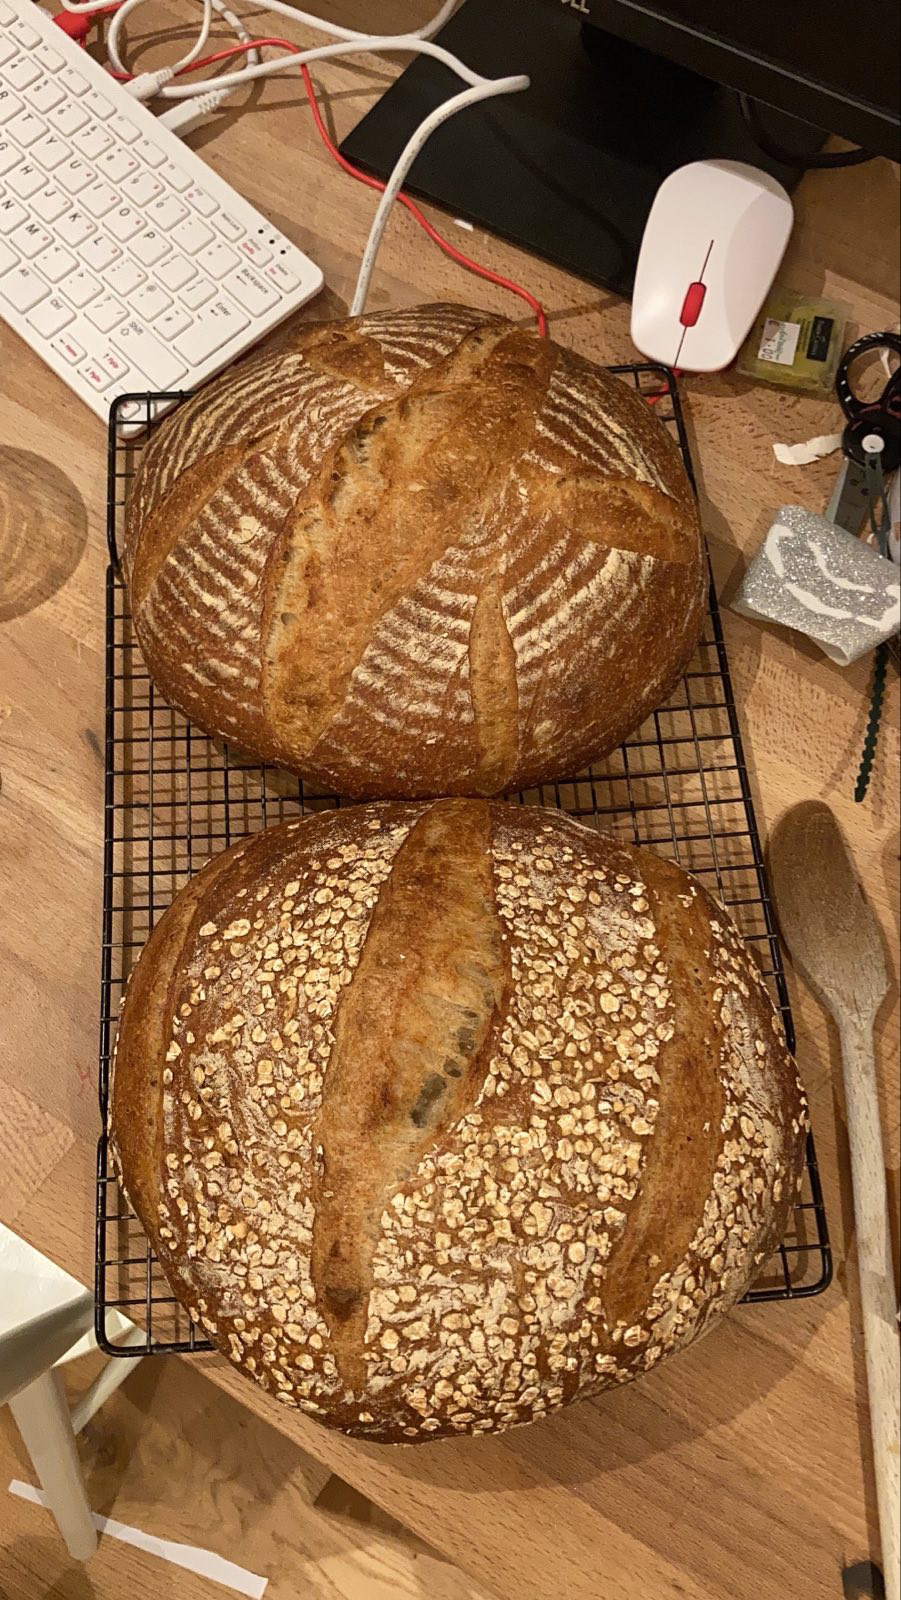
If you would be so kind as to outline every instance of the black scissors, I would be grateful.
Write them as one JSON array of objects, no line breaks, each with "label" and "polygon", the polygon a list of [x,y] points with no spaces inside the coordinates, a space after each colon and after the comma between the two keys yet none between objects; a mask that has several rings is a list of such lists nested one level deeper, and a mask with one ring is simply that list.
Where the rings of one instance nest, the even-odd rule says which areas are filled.
[{"label": "black scissors", "polygon": [[850,346],[841,360],[836,379],[836,391],[846,422],[842,442],[844,455],[861,466],[866,466],[867,455],[880,454],[883,474],[887,476],[901,466],[901,365],[891,374],[880,396],[875,401],[864,401],[855,393],[850,376],[851,369],[860,357],[872,350],[886,349],[901,358],[901,335],[891,332],[864,335]]},{"label": "black scissors", "polygon": [[874,350],[886,350],[901,358],[901,335],[891,332],[865,335],[850,346],[841,360],[836,379],[836,393],[847,423],[841,439],[845,460],[826,512],[827,518],[856,536],[875,500],[883,495],[886,479],[901,466],[901,365],[890,375],[880,396],[871,402],[862,400],[851,385],[851,369],[860,357]]}]

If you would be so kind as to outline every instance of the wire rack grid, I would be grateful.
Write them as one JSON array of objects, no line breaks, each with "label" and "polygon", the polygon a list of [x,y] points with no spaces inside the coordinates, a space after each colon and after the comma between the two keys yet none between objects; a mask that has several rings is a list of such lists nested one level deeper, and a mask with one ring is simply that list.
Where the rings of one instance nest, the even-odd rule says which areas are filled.
[{"label": "wire rack grid", "polygon": [[[137,1219],[130,1210],[109,1164],[107,1137],[109,1066],[118,1012],[128,975],[154,924],[180,888],[207,858],[239,838],[285,817],[338,806],[339,797],[312,789],[284,772],[253,764],[225,744],[201,734],[165,703],[148,677],[134,634],[118,563],[118,536],[128,489],[160,399],[181,400],[182,396],[125,395],[113,406],[109,438],[108,538],[111,558],[106,581],[106,731],[104,887],[99,1095],[103,1130],[98,1145],[96,1235],[96,1333],[106,1352],[131,1356],[209,1349],[174,1297]],[[665,854],[693,872],[728,906],[758,957],[793,1049],[794,1029],[738,723],[716,595],[711,582],[709,613],[699,648],[676,692],[611,757],[573,778],[508,797],[521,803],[557,806],[581,821]],[[807,1297],[823,1291],[831,1280],[831,1251],[814,1146],[810,1138],[804,1181],[787,1237],[746,1298],[753,1301]],[[610,369],[658,402],[658,413],[676,435],[692,480],[692,465],[676,385],[666,368],[630,365]],[[141,1326],[146,1337],[124,1349],[113,1342],[108,1322],[118,1311]],[[121,405],[139,400],[147,431],[124,439],[116,416]]]}]

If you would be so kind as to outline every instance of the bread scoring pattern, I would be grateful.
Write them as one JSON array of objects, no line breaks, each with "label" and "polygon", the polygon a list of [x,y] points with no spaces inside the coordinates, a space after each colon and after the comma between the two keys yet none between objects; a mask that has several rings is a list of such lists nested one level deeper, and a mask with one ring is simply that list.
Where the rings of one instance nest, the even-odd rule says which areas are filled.
[{"label": "bread scoring pattern", "polygon": [[113,1088],[113,1141],[124,1182],[179,1297],[219,1348],[285,1403],[364,1437],[411,1440],[509,1427],[636,1376],[707,1329],[738,1298],[781,1236],[801,1173],[806,1103],[763,980],[727,914],[681,869],[545,811],[453,798],[433,804],[365,806],[285,824],[237,846],[199,875],[157,926],[129,988],[117,1043]]},{"label": "bread scoring pattern", "polygon": [[126,517],[125,559],[136,629],[152,673],[164,693],[199,725],[348,795],[485,793],[571,771],[619,743],[676,681],[699,635],[706,568],[693,498],[676,447],[643,401],[622,383],[577,356],[504,320],[463,307],[432,306],[305,328],[281,354],[257,357],[214,383],[163,424],[145,450]]}]

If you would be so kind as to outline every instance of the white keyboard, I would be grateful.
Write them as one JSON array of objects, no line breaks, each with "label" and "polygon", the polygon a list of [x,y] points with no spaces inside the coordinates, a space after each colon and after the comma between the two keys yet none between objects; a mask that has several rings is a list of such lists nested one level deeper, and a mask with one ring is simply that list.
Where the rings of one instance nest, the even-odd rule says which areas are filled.
[{"label": "white keyboard", "polygon": [[320,269],[278,232],[69,38],[30,0],[0,0],[0,315],[96,414],[106,419],[112,401],[124,394],[194,388],[235,358],[322,288]]}]

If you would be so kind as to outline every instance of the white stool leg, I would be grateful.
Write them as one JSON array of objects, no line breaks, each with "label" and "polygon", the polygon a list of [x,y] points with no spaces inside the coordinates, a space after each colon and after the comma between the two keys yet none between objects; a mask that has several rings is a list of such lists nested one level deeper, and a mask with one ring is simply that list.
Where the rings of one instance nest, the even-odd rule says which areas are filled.
[{"label": "white stool leg", "polygon": [[65,1393],[59,1373],[52,1368],[31,1383],[10,1401],[11,1410],[70,1555],[77,1560],[86,1560],[97,1549],[97,1535],[87,1498]]}]

